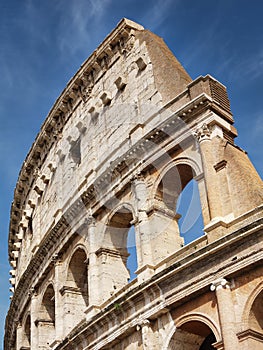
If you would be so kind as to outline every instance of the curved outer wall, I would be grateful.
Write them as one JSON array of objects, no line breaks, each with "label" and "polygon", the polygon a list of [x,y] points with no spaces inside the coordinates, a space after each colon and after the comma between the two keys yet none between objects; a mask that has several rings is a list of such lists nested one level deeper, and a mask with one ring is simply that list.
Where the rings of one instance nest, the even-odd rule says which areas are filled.
[{"label": "curved outer wall", "polygon": [[[134,22],[123,19],[84,64],[68,84],[50,112],[25,161],[19,175],[11,211],[9,245],[13,297],[6,321],[5,350],[30,349],[212,349],[234,349],[259,349],[262,344],[262,319],[259,311],[262,299],[262,182],[245,153],[234,144],[236,133],[225,87],[209,75],[192,80],[161,39]],[[204,225],[204,235],[185,246],[178,223],[179,216],[175,210],[178,197],[186,185],[193,179],[197,182]],[[135,231],[137,262],[137,278],[130,282],[130,273],[127,263],[129,243],[127,239],[132,226]]]}]

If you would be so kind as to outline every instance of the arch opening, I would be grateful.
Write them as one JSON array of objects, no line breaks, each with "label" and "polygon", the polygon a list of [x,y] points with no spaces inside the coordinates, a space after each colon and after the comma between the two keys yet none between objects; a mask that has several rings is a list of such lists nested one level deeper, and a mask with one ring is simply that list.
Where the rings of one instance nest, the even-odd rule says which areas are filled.
[{"label": "arch opening", "polygon": [[167,350],[213,350],[217,349],[212,345],[216,342],[216,338],[212,330],[207,325],[202,322],[198,321],[189,321],[184,324],[176,330],[171,339]]},{"label": "arch opening", "polygon": [[176,215],[177,226],[177,230],[183,239],[185,244],[187,244],[200,237],[203,233],[203,229],[204,225],[200,198],[197,181],[194,179],[196,174],[190,165],[186,164],[177,164],[171,168],[165,173],[160,182],[157,191],[156,199],[164,205],[164,207]]},{"label": "arch opening", "polygon": [[135,236],[135,229],[134,225],[132,225],[129,230],[127,236],[127,250],[128,254],[127,263],[127,268],[129,272],[130,276],[128,282],[132,281],[133,280],[137,277],[136,272],[138,268],[137,256]]},{"label": "arch opening", "polygon": [[54,341],[55,335],[55,294],[54,289],[52,284],[49,284],[46,289],[42,299],[40,310],[40,318],[37,320],[39,341],[39,347],[44,348],[48,347]]},{"label": "arch opening", "polygon": [[55,326],[55,295],[53,286],[50,284],[47,288],[43,296],[41,307],[41,319],[45,320],[43,321],[48,321],[54,324]]},{"label": "arch opening", "polygon": [[161,180],[158,186],[157,193],[157,197],[162,200],[165,206],[169,209],[173,211],[175,210],[176,204],[180,194],[188,183],[189,181],[193,179],[194,175],[194,171],[189,165],[185,164],[178,164],[169,169],[164,175]]},{"label": "arch opening", "polygon": [[254,330],[262,334],[263,334],[263,291],[261,291],[257,296],[254,301],[251,308],[249,315],[249,328]]},{"label": "arch opening", "polygon": [[180,216],[178,222],[180,234],[184,239],[184,243],[187,244],[193,241],[203,235],[203,230],[204,224],[203,219],[200,199],[197,181],[192,178],[187,184],[180,194],[177,201],[176,207],[176,211]]},{"label": "arch opening", "polygon": [[86,253],[82,248],[78,248],[74,253],[70,261],[67,274],[67,286],[71,288],[72,291],[79,292],[79,294],[82,299],[84,304],[88,306],[88,284],[87,261],[87,257]]},{"label": "arch opening", "polygon": [[[137,253],[135,241],[135,228],[132,223],[133,219],[133,214],[130,208],[124,207],[120,207],[109,220],[105,234],[104,242],[101,254],[103,260],[107,259],[107,266],[104,265],[104,275],[108,275],[110,273],[112,279],[109,283],[112,285],[113,290],[118,290],[125,286],[129,282],[136,278],[135,272],[137,269]],[[111,269],[111,273],[107,270],[107,269]]]},{"label": "arch opening", "polygon": [[26,349],[30,349],[31,341],[31,319],[30,315],[28,315],[25,321],[24,328],[23,346]]},{"label": "arch opening", "polygon": [[63,315],[64,328],[67,333],[72,330],[75,324],[85,318],[85,311],[89,303],[88,282],[88,263],[86,251],[81,247],[77,247],[76,249],[70,258],[66,276],[65,286],[59,291],[62,293],[64,309],[63,307]]}]

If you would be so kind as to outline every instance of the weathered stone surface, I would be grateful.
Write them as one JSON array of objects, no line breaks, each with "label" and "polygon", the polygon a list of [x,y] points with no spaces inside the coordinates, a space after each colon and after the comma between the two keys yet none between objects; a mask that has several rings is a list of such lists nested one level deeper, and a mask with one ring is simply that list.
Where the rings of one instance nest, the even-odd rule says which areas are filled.
[{"label": "weathered stone surface", "polygon": [[[5,350],[24,349],[119,349],[164,349],[259,349],[262,345],[262,273],[263,191],[262,182],[244,151],[233,143],[236,136],[226,88],[210,75],[192,80],[161,39],[134,22],[123,19],[73,77],[51,110],[22,167],[15,192],[10,221],[9,254],[12,267],[10,280],[14,294],[6,321]],[[181,192],[193,178],[197,182],[200,198],[205,234],[185,245],[178,223],[180,216],[175,209]],[[137,264],[136,279],[130,281],[131,273],[127,264],[131,245],[136,248]],[[135,242],[129,242],[131,231],[135,229]]]}]

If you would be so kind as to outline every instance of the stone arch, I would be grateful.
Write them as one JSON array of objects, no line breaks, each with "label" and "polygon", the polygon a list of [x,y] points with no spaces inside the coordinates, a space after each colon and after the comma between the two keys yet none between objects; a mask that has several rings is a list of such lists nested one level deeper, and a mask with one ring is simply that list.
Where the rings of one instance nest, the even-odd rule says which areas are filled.
[{"label": "stone arch", "polygon": [[263,334],[263,320],[262,316],[263,312],[263,282],[261,282],[253,291],[248,298],[247,302],[246,303],[243,314],[242,321],[243,324],[245,329],[252,329],[258,332]]},{"label": "stone arch", "polygon": [[196,180],[198,184],[198,189],[201,205],[198,211],[204,217],[203,213],[207,208],[204,180],[202,170],[198,162],[188,157],[179,157],[172,160],[162,168],[156,180],[151,193],[151,207],[149,213],[149,218],[151,229],[151,237],[155,237],[151,241],[153,260],[155,264],[160,262],[163,259],[179,250],[184,244],[184,240],[180,233],[180,228],[178,223],[181,216],[176,211],[176,205],[180,195],[183,190],[192,179]]},{"label": "stone arch", "polygon": [[28,349],[30,349],[31,343],[31,316],[29,310],[24,316],[22,320],[22,338],[23,348]]},{"label": "stone arch", "polygon": [[105,283],[109,285],[111,290],[110,295],[112,294],[126,285],[130,279],[131,274],[127,265],[127,261],[130,254],[127,243],[128,243],[128,237],[130,230],[133,226],[135,215],[133,206],[129,203],[124,202],[120,204],[111,211],[107,218],[102,247],[97,253],[101,265]]},{"label": "stone arch", "polygon": [[44,289],[42,296],[39,313],[39,317],[37,320],[38,331],[39,341],[39,346],[45,348],[49,346],[53,342],[55,338],[55,292],[54,288],[53,283],[49,281]]},{"label": "stone arch", "polygon": [[207,316],[203,314],[196,313],[194,314],[188,314],[181,317],[176,320],[175,319],[176,329],[172,328],[168,337],[167,336],[167,341],[164,347],[164,350],[205,350],[209,350],[216,349],[211,345],[217,342],[220,338],[220,334],[217,327],[215,325]]},{"label": "stone arch", "polygon": [[107,244],[110,244],[113,249],[118,249],[122,251],[126,251],[126,243],[127,235],[128,231],[131,226],[135,216],[134,210],[131,204],[127,203],[124,203],[119,205],[112,211],[108,217],[105,232],[105,236],[104,242],[107,242]]},{"label": "stone arch", "polygon": [[66,281],[67,286],[72,288],[81,293],[82,298],[86,305],[88,304],[88,284],[87,265],[88,261],[87,260],[87,253],[85,248],[81,245],[77,245],[73,251],[68,262],[67,274]]},{"label": "stone arch", "polygon": [[189,166],[192,168],[195,175],[196,176],[201,176],[203,173],[201,166],[197,161],[189,157],[185,157],[181,156],[174,159],[172,159],[161,169],[160,170],[157,178],[153,187],[153,193],[156,193],[158,186],[158,185],[160,181],[168,171],[178,165],[184,164]]},{"label": "stone arch", "polygon": [[89,305],[88,280],[88,256],[87,247],[83,244],[79,243],[75,245],[72,251],[69,255],[65,264],[65,278],[63,287],[60,290],[60,294],[62,295],[63,309],[63,315],[64,329],[69,332],[73,328],[75,323],[81,321],[85,316],[85,311]]},{"label": "stone arch", "polygon": [[44,290],[44,292],[42,298],[40,309],[40,317],[45,320],[49,321],[55,324],[55,294],[54,290],[53,283],[49,282]]},{"label": "stone arch", "polygon": [[[174,210],[176,203],[178,197],[180,193],[191,179],[199,177],[203,174],[199,165],[195,160],[185,157],[181,157],[172,160],[161,170],[153,188],[153,197],[156,199],[162,199],[166,207],[171,210]],[[177,197],[175,193],[172,197],[169,193],[169,189],[172,193],[175,186],[178,187]],[[174,181],[176,182],[174,185]]]},{"label": "stone arch", "polygon": [[114,208],[109,214],[107,220],[107,224],[105,225],[109,226],[113,220],[113,217],[118,213],[128,211],[132,214],[132,217],[134,220],[135,216],[135,212],[134,208],[132,204],[128,202],[123,202],[114,207]]},{"label": "stone arch", "polygon": [[[87,259],[87,263],[88,261],[88,251],[87,247],[84,244],[80,243],[76,243],[73,248],[68,255],[66,260],[66,264],[65,268],[68,275],[68,272],[69,266],[73,257],[77,250],[83,250],[85,252]],[[67,274],[66,276],[66,281],[67,279]]]},{"label": "stone arch", "polygon": [[66,266],[65,265],[66,276],[64,284],[60,291],[63,301],[63,313],[64,329],[69,331],[73,328],[75,323],[81,321],[85,316],[85,311],[89,304],[88,281],[88,255],[86,247],[82,244],[76,244],[74,248],[68,258]]}]

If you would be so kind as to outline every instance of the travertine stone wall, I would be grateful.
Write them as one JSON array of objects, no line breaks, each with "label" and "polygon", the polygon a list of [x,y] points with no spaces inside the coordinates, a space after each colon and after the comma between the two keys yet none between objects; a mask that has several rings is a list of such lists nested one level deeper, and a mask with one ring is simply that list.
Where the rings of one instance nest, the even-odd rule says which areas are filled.
[{"label": "travertine stone wall", "polygon": [[[236,131],[225,86],[209,75],[192,80],[161,39],[134,22],[123,19],[81,67],[65,88],[48,115],[23,165],[18,179],[11,211],[9,245],[12,300],[6,321],[5,350],[38,349],[155,349],[242,349],[259,349],[262,344],[262,319],[258,310],[262,300],[262,207],[263,191],[262,182],[244,151],[235,145]],[[191,181],[197,182],[204,228],[197,239],[185,245],[178,222],[181,214],[175,211],[179,196]],[[136,271],[131,271],[128,262],[131,244],[135,250]],[[131,231],[135,230],[135,243],[129,242]],[[131,279],[131,272],[135,272],[137,278]]]}]

